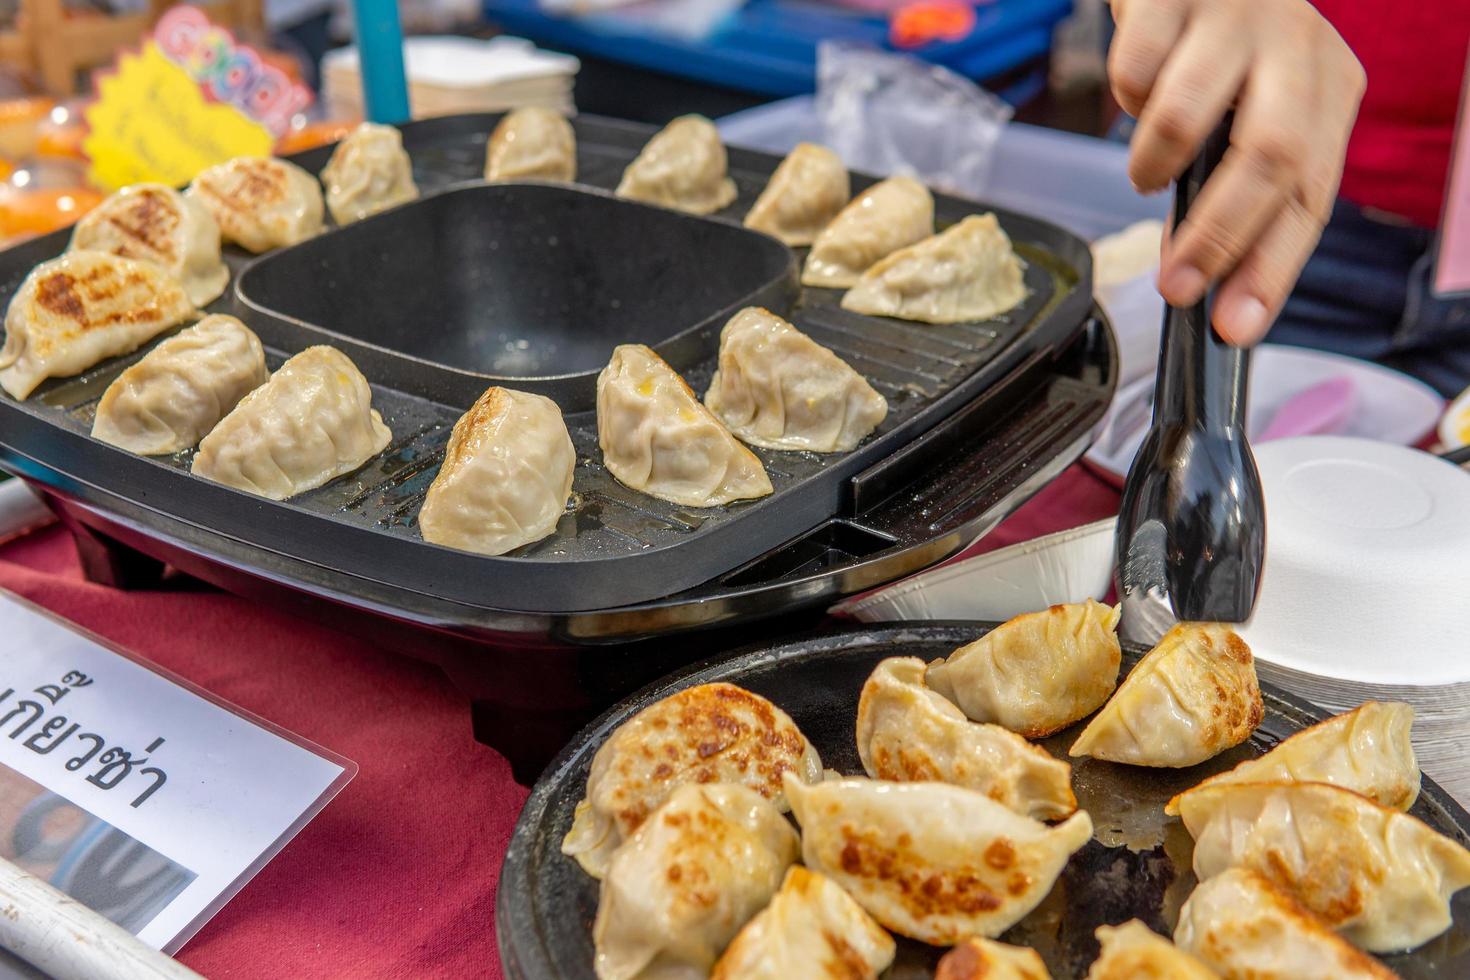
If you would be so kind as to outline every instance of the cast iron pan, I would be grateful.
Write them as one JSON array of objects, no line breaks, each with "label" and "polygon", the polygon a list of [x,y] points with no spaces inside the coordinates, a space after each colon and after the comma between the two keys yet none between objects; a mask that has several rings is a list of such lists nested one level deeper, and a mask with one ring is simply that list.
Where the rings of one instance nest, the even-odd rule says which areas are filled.
[{"label": "cast iron pan", "polygon": [[[643,707],[682,688],[713,681],[730,681],[766,697],[788,712],[820,752],[824,765],[846,774],[862,774],[853,735],[859,690],[874,666],[884,657],[906,655],[932,660],[988,632],[989,624],[939,622],[846,629],[752,648],[730,659],[698,665],[647,688],[610,710],[576,737],[537,782],[514,831],[500,878],[496,918],[500,954],[507,976],[516,980],[594,980],[591,926],[597,903],[597,883],[558,850],[584,789],[592,755],[614,729]],[[1252,740],[1202,765],[1184,770],[1155,770],[1073,759],[1073,784],[1080,806],[1092,814],[1095,838],[1074,856],[1046,900],[1000,939],[1038,949],[1056,980],[1083,977],[1098,951],[1094,929],[1138,917],[1158,932],[1171,934],[1180,907],[1196,883],[1191,868],[1192,841],[1179,819],[1163,817],[1162,806],[1172,795],[1266,750],[1288,735],[1328,717],[1321,709],[1263,684],[1266,716]],[[1411,953],[1382,958],[1405,979],[1470,976],[1470,889],[1453,899],[1454,925],[1445,933]],[[1470,815],[1427,776],[1412,814],[1458,842],[1470,845]],[[942,950],[900,938],[898,957],[887,978],[929,978]],[[1082,727],[1080,723],[1041,743],[1062,758]],[[1144,652],[1125,645],[1124,673]]]}]

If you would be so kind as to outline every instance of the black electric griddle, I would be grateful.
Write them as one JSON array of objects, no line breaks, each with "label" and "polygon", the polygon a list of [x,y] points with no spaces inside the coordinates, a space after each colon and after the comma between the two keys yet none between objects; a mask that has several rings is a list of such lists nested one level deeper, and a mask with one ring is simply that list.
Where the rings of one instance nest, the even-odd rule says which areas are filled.
[{"label": "black electric griddle", "polygon": [[[149,584],[164,563],[216,584],[324,619],[441,663],[477,702],[477,733],[499,744],[502,727],[540,761],[593,710],[664,668],[736,640],[729,628],[783,615],[810,618],[828,602],[907,574],[952,554],[990,528],[1082,452],[1115,384],[1115,342],[1090,298],[1090,256],[1086,243],[1045,222],[997,210],[1027,264],[1028,301],[1004,319],[939,327],[850,314],[838,308],[839,291],[800,288],[796,277],[803,255],[738,224],[780,158],[731,148],[730,169],[741,193],[733,206],[707,219],[615,199],[608,192],[654,128],[583,117],[576,119],[581,187],[531,182],[489,185],[478,179],[494,114],[411,122],[402,129],[424,199],[259,259],[227,247],[234,289],[209,309],[239,315],[263,338],[270,367],[316,342],[344,349],[374,385],[374,402],[395,434],[388,449],[355,473],[281,504],[192,477],[189,454],[147,460],[96,442],[88,434],[97,399],[110,381],[148,349],[44,386],[25,403],[0,396],[0,463],[40,486],[79,539],[89,574],[119,584]],[[764,500],[705,510],[678,507],[628,490],[606,475],[595,443],[595,373],[616,342],[649,342],[702,393],[713,370],[720,328],[732,312],[753,302],[769,306],[845,358],[890,399],[890,417],[856,451],[827,456],[759,451],[777,491]],[[561,403],[579,455],[572,506],[555,535],[508,556],[487,558],[426,544],[415,530],[416,515],[456,418],[492,382],[543,392]],[[0,254],[0,297],[7,302],[31,267],[63,251],[69,234],[61,231]],[[940,227],[985,206],[936,194]],[[577,653],[575,649],[650,640],[646,656]],[[659,643],[656,638],[711,625],[727,629],[716,640]],[[522,657],[496,657],[486,646],[537,651],[534,679]],[[331,154],[326,148],[293,158],[315,172]],[[873,182],[854,174],[854,191]]]}]

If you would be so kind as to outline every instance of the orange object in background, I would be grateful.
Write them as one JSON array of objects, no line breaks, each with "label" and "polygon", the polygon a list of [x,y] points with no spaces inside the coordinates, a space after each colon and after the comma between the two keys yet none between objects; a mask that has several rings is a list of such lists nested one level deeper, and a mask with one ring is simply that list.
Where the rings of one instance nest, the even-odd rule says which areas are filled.
[{"label": "orange object in background", "polygon": [[62,187],[25,190],[7,187],[0,190],[0,243],[10,244],[19,239],[43,234],[69,226],[101,202],[106,195],[87,187]]},{"label": "orange object in background", "polygon": [[339,141],[347,135],[358,125],[358,121],[329,120],[310,123],[286,133],[276,142],[275,153],[284,156],[301,152]]},{"label": "orange object in background", "polygon": [[919,0],[895,11],[890,18],[889,33],[891,42],[899,49],[913,49],[935,41],[959,41],[970,35],[976,24],[975,10],[970,4],[945,0]]},{"label": "orange object in background", "polygon": [[0,100],[0,157],[16,160],[27,158],[34,153],[38,140],[39,126],[47,117],[56,104],[53,99],[41,97]]},{"label": "orange object in background", "polygon": [[38,125],[38,135],[35,151],[37,157],[83,161],[87,159],[82,147],[87,134],[87,127],[83,113],[84,104],[78,100],[55,108]]}]

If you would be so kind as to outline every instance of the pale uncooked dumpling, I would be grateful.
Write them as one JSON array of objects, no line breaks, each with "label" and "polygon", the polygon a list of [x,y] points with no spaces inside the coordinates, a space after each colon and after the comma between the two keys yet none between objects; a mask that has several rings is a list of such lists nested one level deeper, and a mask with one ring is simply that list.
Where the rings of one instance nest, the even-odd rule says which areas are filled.
[{"label": "pale uncooked dumpling", "polygon": [[195,475],[267,498],[281,500],[320,486],[358,468],[389,445],[391,432],[371,405],[371,386],[349,358],[339,350],[325,345],[310,347],[286,361],[264,384],[250,393],[202,440],[191,469]]},{"label": "pale uncooked dumpling", "polygon": [[563,853],[574,857],[589,874],[601,878],[613,851],[681,784],[722,782],[746,785],[784,812],[787,808],[782,779],[788,770],[808,782],[822,779],[821,759],[788,715],[764,698],[731,684],[713,683],[691,687],[652,704],[622,724],[596,752],[590,768],[585,799],[576,807],[573,825],[562,844]]},{"label": "pale uncooked dumpling", "polygon": [[1339,936],[1329,926],[1269,880],[1246,868],[1231,868],[1197,886],[1182,908],[1174,935],[1176,943],[1213,967],[1226,980],[1393,980],[1398,975]]},{"label": "pale uncooked dumpling", "polygon": [[419,198],[419,192],[413,177],[411,160],[403,145],[400,131],[392,126],[363,122],[340,142],[320,175],[326,190],[326,204],[338,225],[344,225]]},{"label": "pale uncooked dumpling", "polygon": [[296,244],[320,233],[323,227],[324,203],[320,186],[315,178],[300,167],[280,159],[240,157],[207,169],[196,176],[185,194],[211,211],[218,225],[223,239],[256,253]]},{"label": "pale uncooked dumpling", "polygon": [[726,949],[709,976],[713,980],[874,980],[894,961],[895,942],[843,889],[826,877],[799,866],[789,868],[781,888],[762,912],[751,919]]},{"label": "pale uncooked dumpling", "polygon": [[0,387],[18,400],[24,400],[47,378],[74,376],[106,359],[128,353],[160,334],[197,314],[181,283],[159,265],[121,258],[111,253],[77,250],[34,267],[11,300],[5,318],[5,344],[0,350]]},{"label": "pale uncooked dumpling", "polygon": [[799,852],[798,837],[787,820],[766,799],[742,785],[717,784],[680,786],[614,853],[601,889],[593,931],[596,975],[602,980],[706,978],[721,952],[753,916],[768,904]]},{"label": "pale uncooked dumpling", "polygon": [[[1230,782],[1324,782],[1350,789],[1392,808],[1407,811],[1418,797],[1421,775],[1410,738],[1414,712],[1412,707],[1401,702],[1371,702],[1294,734],[1261,757],[1245,761],[1228,771],[1204,780],[1200,787]],[[1166,805],[1166,814],[1178,814],[1179,795]]]},{"label": "pale uncooked dumpling", "polygon": [[854,312],[936,324],[986,320],[1010,311],[1026,297],[1022,265],[993,213],[969,217],[939,234],[892,253],[868,268],[844,295],[840,306]]},{"label": "pale uncooked dumpling", "polygon": [[816,238],[804,266],[801,282],[810,286],[844,288],[852,286],[868,268],[890,253],[933,235],[934,205],[932,195],[922,183],[908,176],[895,176],[875,184],[846,205]]},{"label": "pale uncooked dumpling", "polygon": [[1470,851],[1411,816],[1380,805],[1352,791],[1322,783],[1225,783],[1198,789],[1180,798],[1180,815],[1195,840],[1193,863],[1198,878],[1204,882],[1232,867],[1245,867],[1263,875],[1355,944],[1377,953],[1413,949],[1445,931],[1451,925],[1450,896],[1470,884]]},{"label": "pale uncooked dumpling", "polygon": [[165,340],[110,384],[100,399],[91,434],[102,441],[141,455],[171,454],[193,447],[247,394],[268,380],[263,348],[255,334],[235,317],[215,314]]},{"label": "pale uncooked dumpling", "polygon": [[835,452],[852,450],[887,416],[887,400],[835,353],[812,340],[783,319],[762,308],[749,307],[736,314],[721,331],[718,366],[705,397],[705,404],[742,442],[771,449]]},{"label": "pale uncooked dumpling", "polygon": [[727,175],[727,154],[717,129],[709,119],[699,115],[687,115],[675,119],[648,142],[635,160],[626,168],[616,191],[618,196],[701,215],[713,213],[731,204],[737,195],[736,185]]},{"label": "pale uncooked dumpling", "polygon": [[1262,720],[1264,710],[1250,649],[1232,629],[1219,624],[1182,623],[1171,629],[1128,675],[1111,699],[1078,737],[1069,753],[1075,757],[1087,756],[1133,765],[1182,768],[1198,764],[1246,740]]},{"label": "pale uncooked dumpling", "polygon": [[571,125],[561,113],[545,107],[525,107],[507,114],[495,128],[488,143],[484,177],[491,181],[527,178],[573,182],[576,176],[575,136]]},{"label": "pale uncooked dumpling", "polygon": [[1095,932],[1100,944],[1100,954],[1090,968],[1085,980],[1216,980],[1217,974],[1189,952],[1179,949],[1167,939],[1155,933],[1139,920],[1133,919],[1117,927],[1101,926]]},{"label": "pale uncooked dumpling", "polygon": [[1078,808],[1070,783],[1071,765],[998,725],[970,722],[956,706],[924,685],[925,663],[917,657],[883,659],[870,675],[861,692],[856,725],[857,746],[864,769],[873,778],[901,782],[938,781],[974,789],[1019,814],[1046,820],[1066,817]]},{"label": "pale uncooked dumpling", "polygon": [[839,156],[827,147],[810,143],[800,143],[783,160],[744,220],[746,227],[767,233],[794,247],[809,245],[846,204],[851,196],[848,173]]},{"label": "pale uncooked dumpling", "polygon": [[762,464],[698,399],[678,374],[647,346],[620,345],[597,379],[597,417],[599,441],[607,468],[620,482],[638,491],[684,506],[707,507],[768,495],[774,490]]},{"label": "pale uncooked dumpling", "polygon": [[108,252],[124,258],[152,263],[165,269],[181,283],[190,301],[201,308],[222,295],[230,277],[220,253],[220,230],[213,216],[203,205],[162,184],[145,183],[129,186],[110,196],[75,225],[69,249]]},{"label": "pale uncooked dumpling", "polygon": [[927,684],[959,707],[971,720],[994,723],[1030,738],[1039,738],[1064,728],[1095,710],[1115,689],[1122,654],[1116,632],[1120,610],[1090,600],[1084,603],[1054,606],[1044,611],[1018,616],[927,668]]},{"label": "pale uncooked dumpling", "polygon": [[1053,827],[1017,814],[974,790],[935,782],[897,783],[841,778],[808,785],[789,773],[785,783],[787,798],[801,827],[804,864],[841,884],[881,925],[906,936],[936,945],[952,945],[972,935],[996,937],[1031,911],[1048,893],[1070,857],[1092,837],[1092,822],[1085,811],[1080,811]]},{"label": "pale uncooked dumpling", "polygon": [[1013,946],[981,937],[971,937],[955,947],[938,962],[934,980],[1051,980],[1051,976],[1039,954],[1031,948]]},{"label": "pale uncooked dumpling", "polygon": [[419,515],[419,526],[425,541],[487,555],[499,555],[550,535],[563,515],[572,485],[576,454],[559,406],[544,396],[493,386],[456,422],[439,472],[429,489]]}]

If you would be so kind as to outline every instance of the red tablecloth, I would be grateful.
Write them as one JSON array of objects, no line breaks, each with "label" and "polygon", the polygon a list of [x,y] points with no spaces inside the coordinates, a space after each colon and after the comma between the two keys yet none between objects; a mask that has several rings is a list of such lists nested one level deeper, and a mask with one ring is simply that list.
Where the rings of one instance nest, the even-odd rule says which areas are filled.
[{"label": "red tablecloth", "polygon": [[[83,581],[71,539],[54,526],[0,548],[0,584],[227,699],[358,762],[360,772],[341,794],[181,951],[180,960],[208,977],[500,977],[493,923],[496,884],[504,851],[527,790],[514,782],[504,758],[471,738],[467,704],[435,669],[257,604],[202,588],[127,593]],[[1116,512],[1117,494],[1081,466],[1072,468],[971,551],[975,553],[1099,519]]]}]

